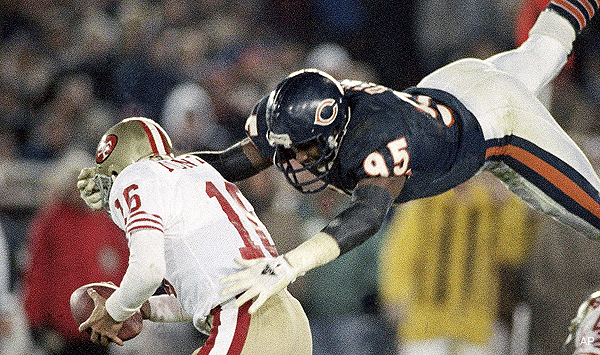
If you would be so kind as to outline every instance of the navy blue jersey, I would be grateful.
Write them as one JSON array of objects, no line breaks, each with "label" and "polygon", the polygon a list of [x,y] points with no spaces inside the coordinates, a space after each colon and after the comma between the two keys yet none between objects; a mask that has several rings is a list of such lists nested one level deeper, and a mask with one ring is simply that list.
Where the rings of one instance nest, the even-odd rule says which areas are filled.
[{"label": "navy blue jersey", "polygon": [[[341,81],[351,109],[351,116],[335,162],[328,177],[330,185],[350,194],[359,181],[367,177],[403,175],[408,177],[403,189],[395,202],[398,203],[442,193],[469,179],[481,168],[485,160],[484,139],[480,127],[475,118],[455,97],[443,91],[431,89],[413,88],[400,92],[378,85],[356,81]],[[261,154],[272,159],[275,149],[268,144],[266,137],[267,128],[265,116],[266,96],[255,107],[246,125],[246,131]]]}]

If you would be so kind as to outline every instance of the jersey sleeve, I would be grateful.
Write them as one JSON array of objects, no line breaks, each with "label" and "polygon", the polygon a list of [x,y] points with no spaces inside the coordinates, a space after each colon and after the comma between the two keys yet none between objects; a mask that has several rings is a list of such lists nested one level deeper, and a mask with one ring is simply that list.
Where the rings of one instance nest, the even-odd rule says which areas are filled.
[{"label": "jersey sleeve", "polygon": [[129,245],[130,251],[129,264],[120,286],[106,301],[106,309],[113,319],[120,322],[125,320],[134,314],[142,305],[155,291],[160,286],[161,281],[164,277],[166,268],[164,239],[164,235],[156,230],[147,229],[137,231],[129,236]]},{"label": "jersey sleeve", "polygon": [[275,151],[274,147],[270,146],[267,140],[266,103],[267,105],[268,96],[265,96],[256,104],[246,122],[245,127],[246,133],[258,150],[261,155],[268,159],[272,160]]},{"label": "jersey sleeve", "polygon": [[111,190],[111,216],[117,225],[124,230],[129,241],[129,264],[120,286],[106,301],[106,309],[113,319],[122,321],[132,315],[154,292],[164,276],[165,265],[164,246],[164,218],[169,205],[157,173],[144,162],[128,166],[119,174]]}]

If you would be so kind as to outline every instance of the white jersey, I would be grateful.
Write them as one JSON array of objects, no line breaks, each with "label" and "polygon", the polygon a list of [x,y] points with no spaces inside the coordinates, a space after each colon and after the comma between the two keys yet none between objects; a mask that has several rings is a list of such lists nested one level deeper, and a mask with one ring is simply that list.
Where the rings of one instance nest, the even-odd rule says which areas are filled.
[{"label": "white jersey", "polygon": [[133,231],[140,229],[154,229],[164,233],[166,271],[165,280],[171,284],[182,307],[193,319],[194,325],[200,330],[205,329],[204,323],[211,310],[229,299],[220,295],[220,278],[243,269],[233,259],[240,258],[248,259],[277,255],[273,242],[267,230],[257,217],[250,203],[244,198],[235,185],[225,180],[212,166],[195,156],[187,155],[173,159],[154,161],[143,161],[130,165],[121,172],[115,180],[110,193],[111,218],[125,232],[128,238]]}]

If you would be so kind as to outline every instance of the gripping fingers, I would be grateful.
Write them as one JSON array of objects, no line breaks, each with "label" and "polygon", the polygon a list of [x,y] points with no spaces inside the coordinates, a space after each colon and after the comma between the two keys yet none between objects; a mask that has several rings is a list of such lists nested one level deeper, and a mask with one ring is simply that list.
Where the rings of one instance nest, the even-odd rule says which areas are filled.
[{"label": "gripping fingers", "polygon": [[114,323],[114,321],[106,311],[105,306],[106,299],[92,288],[88,288],[87,293],[94,302],[94,309],[88,319],[80,325],[79,329],[80,333],[87,330],[91,330],[90,335],[90,339],[92,342],[106,346],[111,342],[113,342],[119,345],[123,345],[125,343],[118,336],[118,332],[121,326],[121,323]]},{"label": "gripping fingers", "polygon": [[87,182],[82,192],[86,194],[87,195],[91,195],[94,193],[99,191],[93,179],[89,179],[85,181]]},{"label": "gripping fingers", "polygon": [[240,281],[226,288],[225,288],[221,291],[221,295],[223,296],[236,294],[243,291],[247,290],[253,285],[252,281],[245,280],[247,281]]},{"label": "gripping fingers", "polygon": [[87,292],[90,297],[94,302],[95,306],[96,305],[101,301],[103,300],[102,296],[99,295],[97,291],[92,288],[88,288],[87,291]]},{"label": "gripping fingers", "polygon": [[97,211],[102,209],[103,208],[102,199],[101,193],[98,191],[94,193],[85,197],[85,198],[82,197],[88,206]]},{"label": "gripping fingers", "polygon": [[104,336],[100,336],[100,344],[104,346],[108,346],[109,342],[110,344],[110,339],[108,337]]},{"label": "gripping fingers", "polygon": [[87,196],[89,196],[99,191],[93,179],[87,179],[85,180],[79,180],[77,183],[77,187],[82,197]]},{"label": "gripping fingers", "polygon": [[[88,294],[92,299],[94,303],[94,309],[87,320],[82,323],[78,328],[79,332],[83,332],[90,328],[97,322],[100,317],[102,313],[98,308],[100,303],[102,303],[103,299],[94,289],[90,288],[87,291]],[[92,330],[91,339],[96,332]],[[101,305],[102,307],[105,305]]]},{"label": "gripping fingers", "polygon": [[98,191],[94,179],[96,172],[96,168],[85,168],[80,171],[77,183],[77,187],[83,197],[85,195],[90,195],[97,191]]},{"label": "gripping fingers", "polygon": [[253,302],[248,311],[250,314],[254,314],[266,301],[272,294],[273,293],[269,293],[263,292],[264,293],[260,293],[259,297],[255,300]]},{"label": "gripping fingers", "polygon": [[243,270],[225,277],[221,278],[219,282],[222,284],[226,284],[234,282],[238,282],[241,280],[249,279],[251,276],[253,271],[250,269],[247,269]]},{"label": "gripping fingers", "polygon": [[113,342],[120,346],[123,346],[124,344],[124,343],[119,337],[115,336],[109,336],[111,337],[107,337],[107,344],[112,341]]},{"label": "gripping fingers", "polygon": [[249,259],[235,258],[236,263],[247,268],[251,267],[264,261],[266,259],[264,258]]},{"label": "gripping fingers", "polygon": [[110,337],[105,335],[101,335],[101,334],[95,331],[92,331],[90,335],[90,339],[93,343],[100,344],[104,346],[108,346],[111,342],[113,342],[123,347],[124,343],[120,338],[116,337]]},{"label": "gripping fingers", "polygon": [[237,298],[234,304],[238,308],[256,296],[261,294],[261,290],[256,287],[252,287]]},{"label": "gripping fingers", "polygon": [[99,344],[100,342],[100,334],[94,331],[92,331],[90,335],[90,340],[94,343]]},{"label": "gripping fingers", "polygon": [[83,168],[80,172],[79,177],[78,175],[78,180],[82,180],[93,179],[96,173],[96,168]]},{"label": "gripping fingers", "polygon": [[248,311],[251,314],[255,313],[272,295],[282,290],[289,284],[289,280],[281,280],[269,288],[264,288],[258,291],[254,296],[258,295],[257,299],[254,300],[251,306]]},{"label": "gripping fingers", "polygon": [[254,266],[260,263],[264,259],[254,259],[250,260],[238,259],[236,257],[235,261],[239,264],[248,268],[223,278],[218,281],[222,284],[235,283],[221,291],[221,295],[225,295],[237,293],[246,290],[251,287],[254,283],[254,278],[253,276],[256,272]]},{"label": "gripping fingers", "polygon": [[77,183],[77,189],[82,192],[84,191],[86,186],[87,186],[88,182],[88,180],[78,180]]},{"label": "gripping fingers", "polygon": [[[81,332],[84,332],[91,328],[93,321],[92,316],[89,317],[91,318],[89,318],[80,325],[78,329],[80,333]],[[91,335],[95,334],[94,333],[93,331]]]},{"label": "gripping fingers", "polygon": [[86,204],[94,210],[100,210],[103,208],[102,201],[102,196],[92,177],[87,179],[79,180],[77,183],[77,187],[80,192],[80,197],[84,200]]}]

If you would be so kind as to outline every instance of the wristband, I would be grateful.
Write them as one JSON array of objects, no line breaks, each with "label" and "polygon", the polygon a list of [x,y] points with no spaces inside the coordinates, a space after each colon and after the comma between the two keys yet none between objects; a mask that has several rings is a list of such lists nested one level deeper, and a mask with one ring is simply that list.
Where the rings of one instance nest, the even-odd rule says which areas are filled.
[{"label": "wristband", "polygon": [[284,256],[287,261],[294,270],[297,276],[302,276],[309,270],[327,263],[337,258],[340,254],[340,249],[335,239],[330,235],[323,232],[319,232],[314,236],[287,253]]}]

